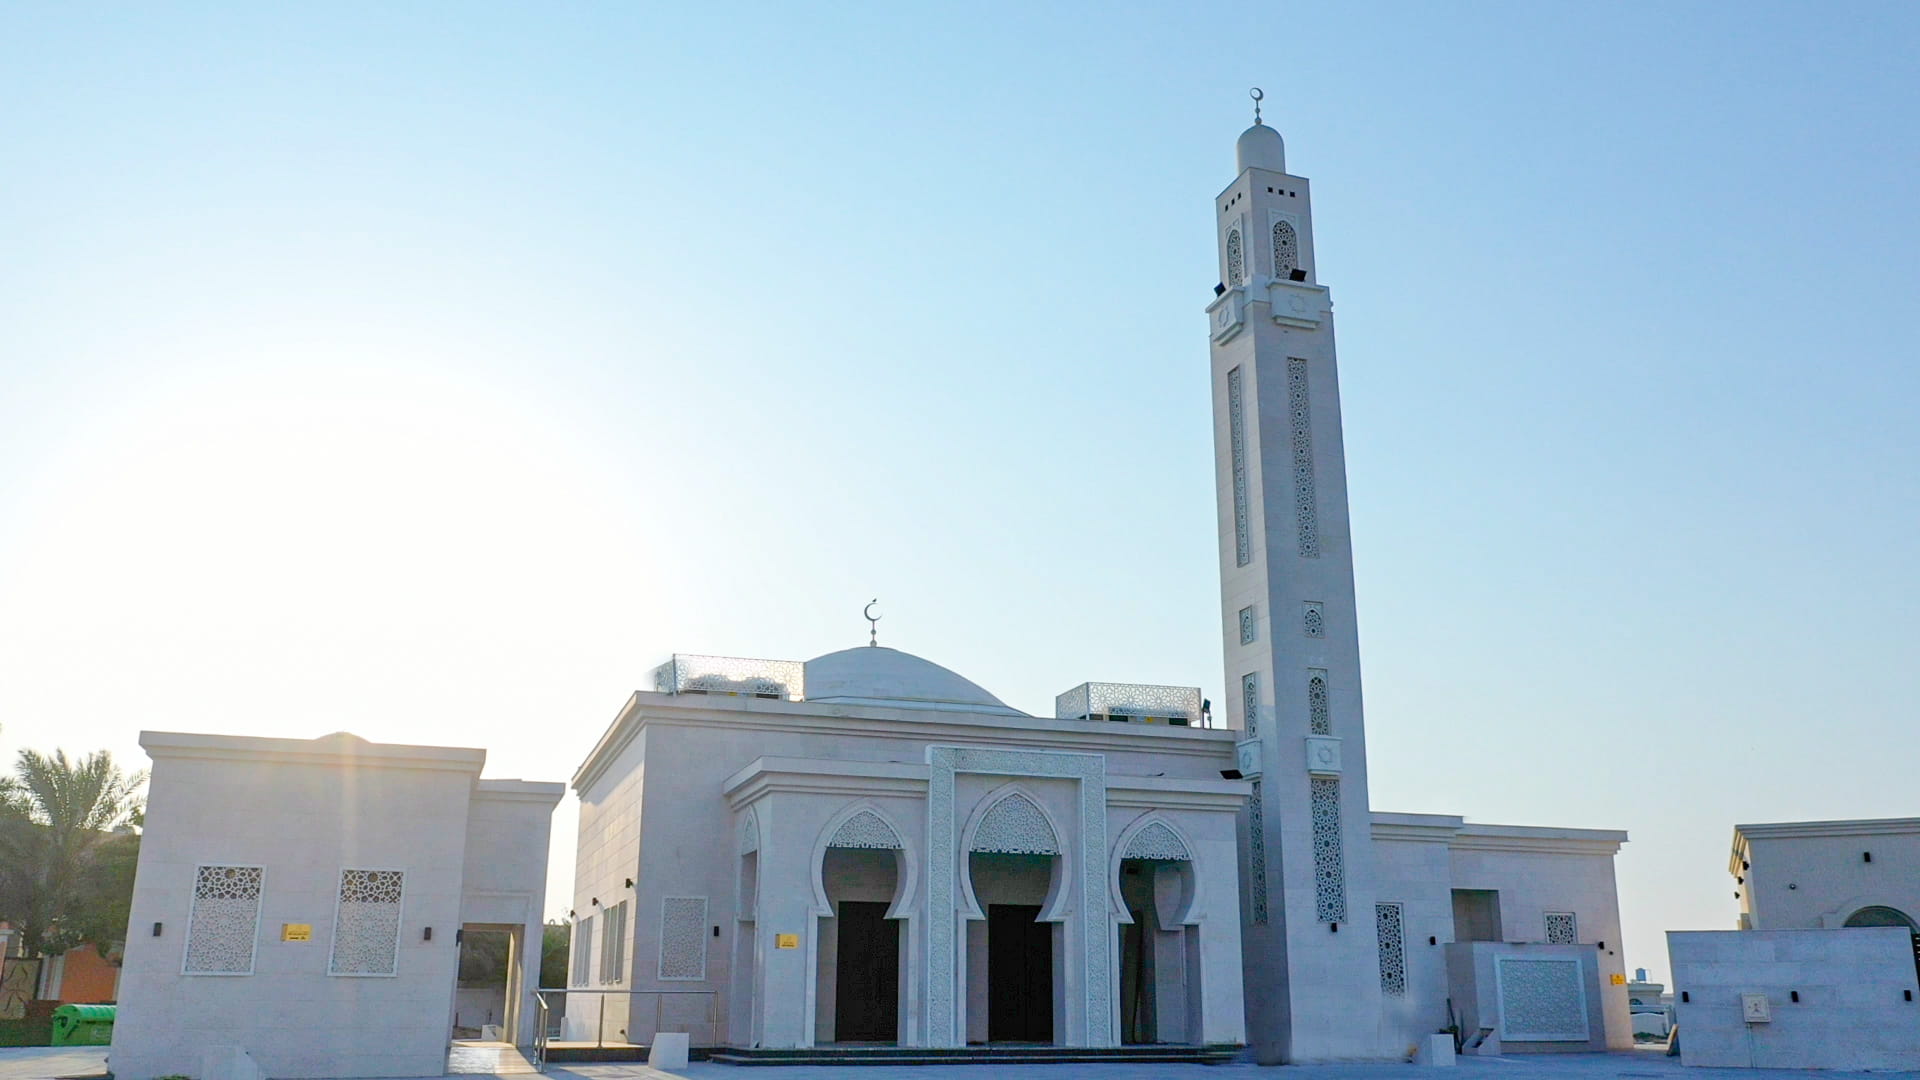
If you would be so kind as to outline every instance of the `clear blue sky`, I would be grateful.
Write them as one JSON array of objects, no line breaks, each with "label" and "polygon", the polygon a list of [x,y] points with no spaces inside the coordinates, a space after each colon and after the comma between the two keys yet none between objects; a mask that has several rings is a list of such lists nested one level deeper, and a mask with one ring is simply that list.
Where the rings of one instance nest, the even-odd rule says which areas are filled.
[{"label": "clear blue sky", "polygon": [[[863,640],[862,603],[882,598],[883,640],[954,667],[1030,711],[1086,678],[1201,684],[1218,700],[1220,671],[1204,306],[1215,278],[1210,213],[1256,83],[1316,195],[1318,267],[1337,300],[1375,807],[1632,831],[1619,865],[1630,965],[1666,969],[1661,930],[1731,925],[1725,848],[1735,821],[1914,814],[1918,373],[1914,370],[1920,9],[1908,4],[1279,4],[1209,5],[357,5],[3,5],[0,28],[0,747],[109,748],[135,762],[141,727],[486,745],[493,774],[565,778],[648,668],[672,650],[802,658]],[[560,818],[555,896],[567,893],[573,820]]]}]

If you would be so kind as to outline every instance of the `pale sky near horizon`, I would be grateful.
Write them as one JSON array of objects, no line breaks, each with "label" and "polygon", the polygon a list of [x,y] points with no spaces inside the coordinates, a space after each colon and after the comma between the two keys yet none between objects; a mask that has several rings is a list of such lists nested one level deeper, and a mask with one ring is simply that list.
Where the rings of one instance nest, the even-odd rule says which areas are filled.
[{"label": "pale sky near horizon", "polygon": [[[672,651],[803,658],[865,641],[860,605],[880,597],[882,641],[952,667],[1033,713],[1085,679],[1198,684],[1221,700],[1205,306],[1215,279],[1211,210],[1259,84],[1295,171],[1314,179],[1318,267],[1337,304],[1373,806],[1497,822],[1629,829],[1618,867],[1628,966],[1667,970],[1662,930],[1732,926],[1726,850],[1734,822],[1920,815],[1914,796],[1920,375],[1913,362],[1920,8],[1903,4],[854,5],[0,5],[0,761],[22,747],[108,750],[137,766],[141,728],[486,746],[489,775],[565,780],[645,673]],[[558,815],[549,912],[567,908],[575,818]]]}]

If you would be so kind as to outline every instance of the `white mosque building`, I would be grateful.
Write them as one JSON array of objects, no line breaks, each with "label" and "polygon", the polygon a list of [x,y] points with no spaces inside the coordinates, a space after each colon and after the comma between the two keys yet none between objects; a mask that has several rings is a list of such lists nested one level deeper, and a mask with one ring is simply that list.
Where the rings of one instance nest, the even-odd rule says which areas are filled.
[{"label": "white mosque building", "polygon": [[1257,118],[1237,143],[1237,178],[1213,201],[1221,269],[1209,312],[1227,708],[1209,717],[1195,688],[1083,683],[1059,695],[1052,716],[1030,716],[935,662],[872,644],[798,663],[676,655],[626,704],[572,779],[581,802],[572,971],[567,1037],[647,1043],[656,1031],[689,1031],[695,1045],[766,1051],[874,1044],[957,1050],[968,1046],[1185,1049],[1202,1056],[1250,1045],[1260,1062],[1399,1059],[1450,1026],[1470,1054],[1631,1047],[1613,860],[1624,832],[1471,824],[1456,816],[1374,812],[1369,798],[1340,402],[1329,290],[1316,277],[1309,181],[1286,171],[1281,136]]}]

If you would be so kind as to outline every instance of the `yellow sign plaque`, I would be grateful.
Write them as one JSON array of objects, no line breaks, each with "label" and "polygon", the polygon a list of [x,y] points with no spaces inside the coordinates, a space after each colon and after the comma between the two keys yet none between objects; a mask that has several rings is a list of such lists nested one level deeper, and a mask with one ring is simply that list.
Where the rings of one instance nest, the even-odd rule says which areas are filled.
[{"label": "yellow sign plaque", "polygon": [[311,940],[312,934],[312,924],[303,924],[287,923],[282,926],[281,941],[286,942],[307,942]]},{"label": "yellow sign plaque", "polygon": [[1615,973],[1610,976],[1611,985],[1625,985],[1627,980],[1624,974]]},{"label": "yellow sign plaque", "polygon": [[799,945],[799,934],[779,933],[775,935],[775,944],[777,949],[797,949]]}]

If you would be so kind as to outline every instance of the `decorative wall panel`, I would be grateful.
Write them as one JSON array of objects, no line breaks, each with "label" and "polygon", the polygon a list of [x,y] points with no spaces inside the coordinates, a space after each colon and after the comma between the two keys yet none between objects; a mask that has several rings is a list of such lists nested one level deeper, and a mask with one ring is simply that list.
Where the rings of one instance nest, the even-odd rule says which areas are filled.
[{"label": "decorative wall panel", "polygon": [[1016,792],[1002,798],[989,809],[980,821],[969,850],[973,852],[994,853],[1060,855],[1060,843],[1045,815],[1027,796]]},{"label": "decorative wall panel", "polygon": [[829,840],[827,846],[833,848],[876,849],[900,849],[904,847],[901,838],[887,822],[872,810],[861,810],[842,823]]},{"label": "decorative wall panel", "polygon": [[183,973],[197,975],[248,975],[253,969],[265,868],[261,866],[198,866],[189,920]]},{"label": "decorative wall panel", "polygon": [[1264,836],[1263,790],[1261,780],[1255,778],[1251,783],[1251,791],[1247,804],[1249,831],[1249,881],[1252,922],[1257,925],[1265,925],[1268,921],[1268,893]]},{"label": "decorative wall panel", "polygon": [[1532,959],[1502,956],[1495,961],[1501,1012],[1500,1039],[1511,1041],[1586,1042],[1590,1036],[1582,963],[1578,958]]},{"label": "decorative wall panel", "polygon": [[1192,857],[1186,846],[1169,826],[1154,820],[1133,835],[1122,854],[1123,859],[1138,859],[1191,861]]},{"label": "decorative wall panel", "polygon": [[1550,944],[1577,944],[1577,926],[1574,913],[1549,912],[1545,915],[1546,941]]},{"label": "decorative wall panel", "polygon": [[405,871],[389,869],[342,869],[337,900],[335,926],[329,963],[329,974],[343,976],[396,976]]},{"label": "decorative wall panel", "polygon": [[1317,523],[1317,503],[1308,378],[1308,361],[1291,357],[1288,361],[1288,392],[1292,459],[1294,482],[1298,555],[1316,559],[1320,553]]},{"label": "decorative wall panel", "polygon": [[658,977],[663,980],[702,980],[706,978],[707,914],[708,902],[706,897],[669,897],[663,898],[658,966]]},{"label": "decorative wall panel", "polygon": [[1241,230],[1237,225],[1229,228],[1226,239],[1227,275],[1227,285],[1236,286],[1245,281],[1245,253]]},{"label": "decorative wall panel", "polygon": [[1238,366],[1228,372],[1228,400],[1230,435],[1231,472],[1236,548],[1236,566],[1247,566],[1250,562],[1250,526],[1249,519],[1247,461],[1243,404],[1242,373]]},{"label": "decorative wall panel", "polygon": [[1246,734],[1250,737],[1258,734],[1258,705],[1259,701],[1257,673],[1248,673],[1243,676],[1242,685],[1243,726]]},{"label": "decorative wall panel", "polygon": [[1298,243],[1297,232],[1292,224],[1284,220],[1274,222],[1272,230],[1272,248],[1273,276],[1278,279],[1287,279],[1291,270],[1298,268]]},{"label": "decorative wall panel", "polygon": [[757,851],[760,845],[760,837],[756,814],[749,809],[743,816],[738,828],[738,841],[737,846],[738,854],[743,855]]},{"label": "decorative wall panel", "polygon": [[1311,818],[1315,875],[1316,915],[1321,922],[1342,922],[1347,920],[1339,781],[1333,778],[1315,777],[1310,779]]},{"label": "decorative wall panel", "polygon": [[1325,638],[1325,621],[1324,604],[1317,602],[1310,602],[1303,605],[1303,633],[1310,638]]},{"label": "decorative wall panel", "polygon": [[1317,735],[1331,735],[1330,707],[1326,671],[1321,669],[1309,669],[1308,694],[1310,733]]},{"label": "decorative wall panel", "polygon": [[1407,988],[1404,937],[1404,922],[1402,905],[1395,903],[1378,903],[1376,907],[1376,923],[1382,993],[1391,996],[1404,996]]},{"label": "decorative wall panel", "polygon": [[1250,644],[1255,641],[1257,628],[1253,606],[1248,606],[1241,609],[1238,614],[1240,638],[1241,644]]}]

